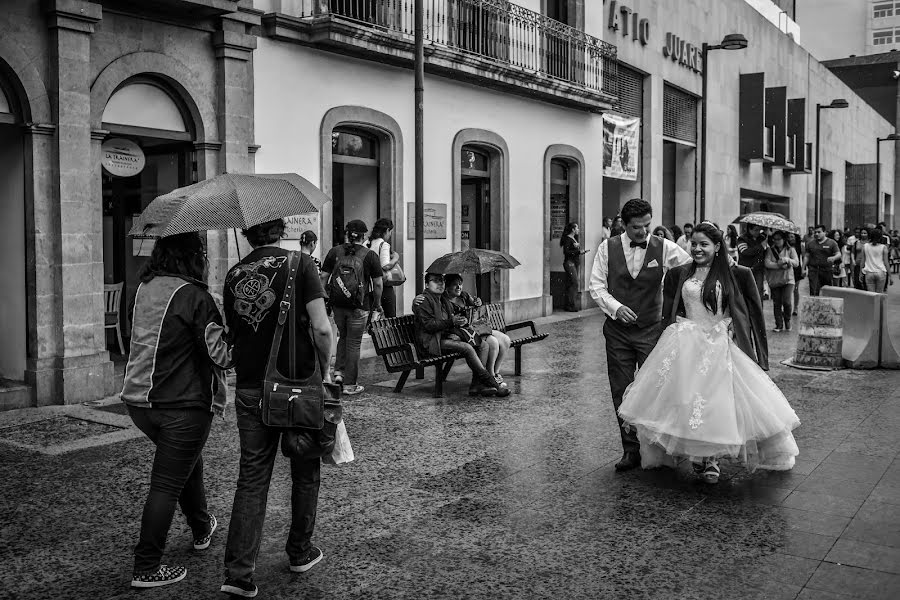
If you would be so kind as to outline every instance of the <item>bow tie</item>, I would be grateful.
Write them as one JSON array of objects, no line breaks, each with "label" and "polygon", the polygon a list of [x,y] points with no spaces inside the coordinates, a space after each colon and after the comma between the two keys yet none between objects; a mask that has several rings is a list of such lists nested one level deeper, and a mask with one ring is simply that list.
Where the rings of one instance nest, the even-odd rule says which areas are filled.
[{"label": "bow tie", "polygon": [[648,242],[646,241],[639,243],[632,241],[630,243],[630,247],[634,248],[639,247],[646,250],[648,245]]}]

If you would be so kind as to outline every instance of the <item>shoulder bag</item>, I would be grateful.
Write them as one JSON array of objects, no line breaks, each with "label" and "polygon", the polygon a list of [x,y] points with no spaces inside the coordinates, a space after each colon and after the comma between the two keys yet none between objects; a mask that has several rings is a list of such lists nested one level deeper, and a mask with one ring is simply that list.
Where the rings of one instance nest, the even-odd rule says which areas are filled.
[{"label": "shoulder bag", "polygon": [[[399,286],[406,282],[407,279],[399,262],[398,262],[390,269],[383,272],[383,282],[385,286]],[[380,252],[381,248],[385,242],[382,238],[377,250],[370,248],[379,255],[379,261],[380,259]]]},{"label": "shoulder bag", "polygon": [[[290,252],[288,262],[288,274],[264,377],[260,416],[262,423],[269,427],[320,430],[325,426],[325,403],[326,395],[333,399],[340,400],[340,387],[333,384],[325,384],[322,379],[320,367],[316,353],[316,367],[307,378],[297,378],[298,362],[296,336],[296,307],[292,304],[296,297],[294,291],[300,258],[299,253]],[[290,323],[288,331],[290,373],[286,376],[278,370],[278,356],[286,321]],[[303,335],[310,335],[307,327]],[[311,346],[316,349],[311,339]]]}]

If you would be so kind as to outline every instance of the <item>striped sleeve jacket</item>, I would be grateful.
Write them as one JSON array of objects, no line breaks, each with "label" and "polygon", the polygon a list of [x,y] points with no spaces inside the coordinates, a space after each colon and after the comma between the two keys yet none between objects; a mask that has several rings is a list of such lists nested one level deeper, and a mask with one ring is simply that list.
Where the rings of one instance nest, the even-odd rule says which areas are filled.
[{"label": "striped sleeve jacket", "polygon": [[159,276],[140,284],[136,293],[131,334],[131,350],[125,373],[122,400],[132,406],[162,408],[199,408],[210,410],[223,407],[225,390],[221,370],[231,366],[231,350],[227,343],[223,321],[215,302],[203,283],[192,279],[173,276]]}]

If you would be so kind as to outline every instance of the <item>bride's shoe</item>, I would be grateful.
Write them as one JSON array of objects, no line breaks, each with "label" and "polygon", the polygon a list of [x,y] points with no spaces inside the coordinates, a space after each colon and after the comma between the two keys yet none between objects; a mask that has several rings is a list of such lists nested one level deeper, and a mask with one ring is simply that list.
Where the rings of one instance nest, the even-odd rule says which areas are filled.
[{"label": "bride's shoe", "polygon": [[717,460],[713,459],[709,459],[704,462],[705,467],[701,476],[706,483],[711,484],[715,484],[719,482],[720,470]]}]

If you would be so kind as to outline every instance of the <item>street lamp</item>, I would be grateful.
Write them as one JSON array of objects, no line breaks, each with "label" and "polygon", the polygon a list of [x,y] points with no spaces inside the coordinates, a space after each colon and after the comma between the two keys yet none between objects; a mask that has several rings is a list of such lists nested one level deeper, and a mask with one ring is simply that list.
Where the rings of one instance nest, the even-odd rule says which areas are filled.
[{"label": "street lamp", "polygon": [[820,137],[820,114],[822,109],[841,109],[849,107],[849,103],[846,99],[838,98],[833,100],[829,105],[816,104],[816,127],[815,160],[816,165],[815,169],[814,225],[818,225],[820,220],[821,212],[820,189],[820,151],[819,147]]},{"label": "street lamp", "polygon": [[703,43],[701,51],[702,77],[701,122],[701,141],[700,145],[701,155],[700,190],[700,218],[694,221],[699,221],[705,219],[706,201],[706,174],[707,156],[706,147],[708,70],[707,65],[708,53],[712,50],[740,50],[748,47],[748,40],[740,33],[731,33],[724,36],[720,44],[714,45]]},{"label": "street lamp", "polygon": [[875,222],[882,220],[880,206],[881,201],[880,186],[880,143],[884,141],[900,141],[900,135],[893,133],[884,138],[876,138],[876,190],[875,217]]}]

